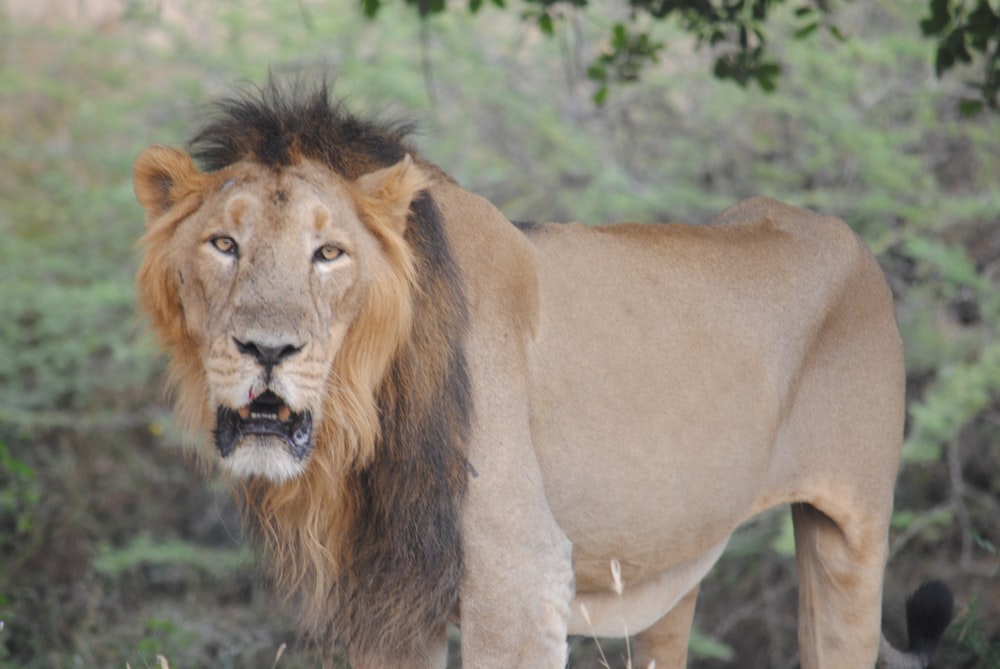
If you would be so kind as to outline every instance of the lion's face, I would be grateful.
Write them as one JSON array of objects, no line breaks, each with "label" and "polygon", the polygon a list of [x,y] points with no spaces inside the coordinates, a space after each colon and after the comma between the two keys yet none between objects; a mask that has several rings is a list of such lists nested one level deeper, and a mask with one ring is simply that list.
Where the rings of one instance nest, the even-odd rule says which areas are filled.
[{"label": "lion's face", "polygon": [[[350,443],[352,438],[332,439],[344,419],[345,404],[370,402],[376,381],[356,376],[380,374],[409,326],[408,262],[403,234],[410,201],[424,185],[421,173],[409,160],[349,183],[321,166],[306,161],[279,171],[244,162],[211,174],[199,173],[186,153],[153,146],[139,157],[135,171],[136,191],[148,214],[147,255],[139,277],[140,298],[175,360],[171,363],[183,393],[199,395],[197,426],[212,432],[223,468],[237,478],[264,477],[280,483],[303,473],[317,444]],[[350,360],[364,359],[365,372],[338,365],[338,353],[351,348]]]}]

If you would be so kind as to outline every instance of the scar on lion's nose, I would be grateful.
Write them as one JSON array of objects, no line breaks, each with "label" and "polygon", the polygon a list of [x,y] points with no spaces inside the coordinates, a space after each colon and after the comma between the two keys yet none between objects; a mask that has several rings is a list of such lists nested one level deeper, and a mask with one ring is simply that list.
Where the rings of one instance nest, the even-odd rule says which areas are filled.
[{"label": "scar on lion's nose", "polygon": [[289,344],[266,345],[252,341],[244,342],[234,338],[234,342],[241,353],[253,357],[260,364],[268,370],[278,365],[287,358],[301,351],[303,347]]}]

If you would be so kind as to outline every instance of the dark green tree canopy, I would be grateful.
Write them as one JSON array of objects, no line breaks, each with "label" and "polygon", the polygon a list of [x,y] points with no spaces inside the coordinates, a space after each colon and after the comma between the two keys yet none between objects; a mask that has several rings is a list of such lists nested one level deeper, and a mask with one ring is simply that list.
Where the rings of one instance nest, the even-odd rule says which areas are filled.
[{"label": "dark green tree canopy", "polygon": [[[768,52],[767,23],[774,10],[787,0],[628,0],[629,19],[613,25],[608,48],[598,55],[588,69],[588,76],[600,85],[594,99],[599,103],[606,97],[609,85],[638,81],[644,67],[656,61],[664,45],[643,28],[650,21],[675,21],[698,39],[698,44],[711,46],[716,54],[713,70],[714,76],[745,86],[755,83],[768,93],[776,87],[782,67]],[[978,78],[968,82],[972,95],[961,103],[963,113],[974,114],[984,107],[1000,112],[1000,4],[995,0],[928,0],[928,15],[918,26],[924,35],[937,42],[936,71],[940,77],[959,64],[973,64],[979,68]],[[792,0],[798,25],[794,36],[805,40],[822,28],[840,40],[844,39],[835,22],[835,0]],[[586,10],[590,0],[520,0],[522,18],[537,24],[545,34],[555,34],[558,15],[567,8]],[[421,18],[447,11],[446,0],[403,0],[416,9]],[[364,13],[374,19],[383,4],[383,0],[360,0]],[[468,0],[468,11],[477,13],[487,0]],[[506,0],[488,0],[496,8],[509,8]]]}]

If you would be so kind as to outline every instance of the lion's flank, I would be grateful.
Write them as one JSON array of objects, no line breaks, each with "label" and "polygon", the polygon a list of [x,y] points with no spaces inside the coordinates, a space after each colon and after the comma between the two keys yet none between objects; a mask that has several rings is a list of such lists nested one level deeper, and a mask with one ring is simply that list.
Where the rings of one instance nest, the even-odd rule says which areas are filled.
[{"label": "lion's flank", "polygon": [[244,160],[279,169],[298,163],[304,158],[325,165],[349,181],[380,168],[394,164],[413,151],[404,141],[414,128],[408,122],[363,120],[353,115],[339,102],[332,99],[329,87],[324,80],[312,86],[300,80],[285,83],[271,77],[263,88],[222,100],[215,105],[215,116],[188,142],[191,153],[207,171],[215,171]]},{"label": "lion's flank", "polygon": [[[408,257],[405,263],[392,261],[402,276],[404,264],[413,268],[397,283],[410,285],[365,312],[352,326],[348,338],[369,342],[384,335],[380,311],[409,307],[412,315],[409,333],[374,383],[342,384],[331,397],[354,405],[374,404],[378,427],[366,456],[345,465],[338,455],[346,449],[337,435],[352,432],[341,425],[323,430],[308,469],[302,476],[279,485],[256,478],[244,484],[241,493],[258,544],[280,591],[295,600],[305,627],[326,644],[346,646],[353,658],[372,656],[397,659],[402,666],[429,629],[442,629],[456,605],[463,568],[461,514],[468,474],[464,452],[471,421],[472,402],[463,341],[468,318],[461,281],[433,198],[425,190],[412,203],[403,239]],[[282,87],[272,82],[255,97],[246,95],[219,103],[216,116],[191,140],[192,153],[210,171],[241,161],[259,162],[278,171],[303,159],[319,162],[349,180],[403,159],[410,150],[403,141],[409,126],[361,121],[331,101],[325,83],[305,92],[301,86]],[[364,365],[338,358],[339,372]],[[346,356],[359,349],[347,342],[340,352]],[[372,388],[370,392],[355,392],[350,388]]]}]

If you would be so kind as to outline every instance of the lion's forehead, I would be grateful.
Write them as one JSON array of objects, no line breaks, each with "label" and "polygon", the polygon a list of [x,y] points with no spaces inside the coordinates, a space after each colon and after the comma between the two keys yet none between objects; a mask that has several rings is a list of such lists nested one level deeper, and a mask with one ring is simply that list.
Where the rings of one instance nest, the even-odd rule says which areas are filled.
[{"label": "lion's forehead", "polygon": [[224,222],[239,226],[250,224],[267,224],[276,229],[291,229],[322,232],[323,226],[357,219],[357,207],[349,189],[334,174],[326,183],[317,183],[316,176],[291,171],[266,177],[255,175],[230,175],[208,195],[204,209],[210,219],[222,218]]}]

